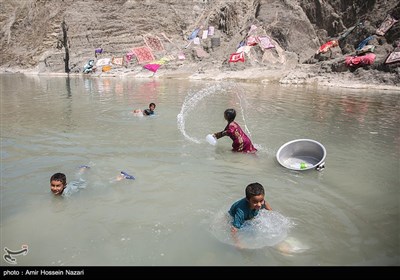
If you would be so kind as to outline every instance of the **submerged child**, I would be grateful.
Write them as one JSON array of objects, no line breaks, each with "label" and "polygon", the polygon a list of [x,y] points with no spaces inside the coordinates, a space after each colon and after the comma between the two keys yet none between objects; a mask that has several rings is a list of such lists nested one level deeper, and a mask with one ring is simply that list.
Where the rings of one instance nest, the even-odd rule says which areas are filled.
[{"label": "submerged child", "polygon": [[237,201],[233,204],[228,212],[233,218],[231,229],[232,236],[237,246],[240,247],[240,243],[237,238],[236,233],[243,225],[245,221],[253,218],[258,215],[259,210],[262,209],[272,210],[272,209],[268,202],[265,201],[265,194],[264,187],[259,183],[255,182],[248,185],[245,190],[245,197]]},{"label": "submerged child", "polygon": [[154,111],[156,106],[155,103],[150,103],[149,106],[149,108],[144,110],[139,109],[135,109],[133,112],[134,115],[143,115],[145,116],[154,115],[155,112]]},{"label": "submerged child", "polygon": [[119,181],[123,180],[124,179],[128,179],[135,180],[135,177],[123,171],[121,171],[120,174],[117,175],[116,180]]},{"label": "submerged child", "polygon": [[79,179],[79,181],[74,181],[68,184],[67,183],[67,179],[65,174],[63,173],[56,173],[51,176],[50,181],[50,188],[52,193],[57,196],[61,196],[65,197],[69,196],[78,191],[82,188],[86,188],[86,183],[83,179]]},{"label": "submerged child", "polygon": [[253,145],[249,137],[247,136],[239,125],[239,124],[234,121],[236,116],[236,111],[233,109],[227,109],[224,113],[224,118],[228,123],[224,130],[220,132],[214,133],[213,136],[217,139],[225,136],[229,136],[233,140],[232,147],[232,151],[239,152],[244,152],[253,153],[257,151],[257,150]]}]

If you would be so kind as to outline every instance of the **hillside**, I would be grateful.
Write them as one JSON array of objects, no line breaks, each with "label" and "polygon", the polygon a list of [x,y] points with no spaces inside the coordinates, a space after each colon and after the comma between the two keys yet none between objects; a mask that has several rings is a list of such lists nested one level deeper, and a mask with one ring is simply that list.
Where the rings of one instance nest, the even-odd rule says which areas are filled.
[{"label": "hillside", "polygon": [[[156,75],[160,77],[179,77],[225,79],[260,80],[270,82],[305,84],[314,83],[335,85],[346,80],[348,85],[376,85],[397,87],[400,83],[400,62],[385,65],[385,60],[394,49],[400,39],[400,22],[395,23],[385,34],[379,36],[375,33],[388,15],[395,19],[400,19],[400,2],[393,0],[238,0],[223,1],[219,0],[194,0],[190,1],[166,0],[161,1],[141,0],[0,0],[0,41],[1,55],[0,72],[71,73],[82,73],[83,66],[91,59],[126,57],[133,49],[146,46],[144,38],[155,38],[161,43],[160,48],[151,50],[155,60],[163,59],[163,63]],[[358,44],[370,35],[375,35],[368,43],[374,46],[375,62],[371,65],[360,67],[347,67],[344,62],[346,56],[354,56]],[[134,56],[129,62],[125,61],[123,65],[113,64],[111,71],[102,73],[100,66],[94,75],[131,75],[137,77],[148,77],[154,73],[143,68],[144,63],[139,63]],[[240,42],[248,42],[249,37],[256,38],[268,37],[274,48],[262,48],[259,42],[244,52],[245,62],[229,62],[230,55],[236,51]],[[342,36],[354,26],[358,26],[348,36],[340,40],[338,46],[323,54],[316,55],[316,51],[325,43]],[[189,38],[194,30],[198,27],[200,39],[204,30],[209,31],[212,26],[215,32],[201,39],[199,45],[190,42]],[[95,56],[96,48],[102,48],[103,52]],[[178,59],[178,55],[184,55],[186,59]]]}]

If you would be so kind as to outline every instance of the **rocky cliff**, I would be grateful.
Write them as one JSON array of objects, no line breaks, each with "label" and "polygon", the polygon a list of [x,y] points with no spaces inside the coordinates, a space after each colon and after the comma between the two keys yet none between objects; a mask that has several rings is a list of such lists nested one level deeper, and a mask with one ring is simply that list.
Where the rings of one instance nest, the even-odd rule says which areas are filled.
[{"label": "rocky cliff", "polygon": [[[374,76],[382,83],[397,85],[400,81],[399,63],[385,64],[385,60],[400,38],[400,22],[394,25],[382,36],[375,36],[372,42],[375,47],[376,60],[373,65],[359,69],[350,69],[343,64],[345,56],[354,55],[358,44],[368,36],[373,35],[388,15],[400,20],[400,2],[393,0],[233,0],[226,1],[216,0],[164,0],[160,1],[150,0],[0,0],[0,43],[1,55],[0,68],[4,71],[63,72],[82,72],[83,65],[90,59],[95,59],[94,49],[103,48],[100,57],[115,57],[124,56],[136,47],[145,46],[143,36],[148,35],[158,38],[162,42],[163,50],[153,52],[154,59],[169,58],[161,73],[183,72],[204,74],[209,69],[221,71],[238,71],[279,70],[286,74],[279,79],[284,82],[309,82],[310,78],[337,73],[341,75],[364,77],[369,80]],[[268,52],[261,48],[251,48],[244,63],[228,63],[230,54],[235,53],[239,43],[248,38],[251,31],[254,36],[268,36],[276,47]],[[340,37],[354,26],[358,26],[337,47],[324,54],[316,56],[316,50],[326,42]],[[214,34],[202,40],[199,45],[189,44],[189,37],[196,28],[206,30],[211,26],[215,28]],[[143,68],[135,59],[120,67],[113,65],[112,73],[139,73]],[[177,60],[179,54],[185,55],[185,60]],[[363,74],[366,69],[374,74]],[[293,72],[294,68],[302,71]]]}]

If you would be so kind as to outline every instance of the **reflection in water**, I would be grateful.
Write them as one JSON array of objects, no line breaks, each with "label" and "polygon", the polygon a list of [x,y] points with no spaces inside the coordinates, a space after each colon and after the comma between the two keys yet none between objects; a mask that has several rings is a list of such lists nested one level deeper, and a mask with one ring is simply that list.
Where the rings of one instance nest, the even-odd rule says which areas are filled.
[{"label": "reflection in water", "polygon": [[152,102],[157,103],[158,101],[158,94],[160,94],[159,88],[160,86],[160,82],[154,79],[152,81],[143,83],[138,89],[138,94],[145,97],[145,102],[148,103]]},{"label": "reflection in water", "polygon": [[71,83],[70,76],[67,76],[66,79],[66,83],[67,97],[70,98],[72,97],[71,90]]},{"label": "reflection in water", "polygon": [[73,126],[72,114],[73,112],[72,102],[73,102],[72,98],[71,85],[71,81],[69,75],[65,78],[66,85],[67,101],[67,102],[65,110],[65,117],[67,120],[69,125],[68,126],[71,130]]},{"label": "reflection in water", "polygon": [[[19,265],[250,265],[399,265],[399,204],[398,197],[399,175],[399,95],[386,92],[331,89],[217,82],[162,80],[135,80],[128,78],[98,77],[48,77],[13,75],[0,75],[1,99],[1,228],[2,244],[8,248],[18,248],[23,244],[29,245],[29,254],[17,260]],[[263,224],[267,230],[278,230],[277,240],[249,238],[249,245],[271,241],[271,245],[254,250],[239,250],[216,237],[210,229],[215,225],[221,234],[229,233],[223,223],[212,224],[221,211],[243,194],[243,186],[255,181],[262,183],[266,188],[268,199],[274,210],[282,215],[278,223],[270,222]],[[279,165],[275,158],[276,151],[286,142],[300,138],[315,139],[327,148],[326,167],[322,172],[288,170]],[[253,155],[232,153],[230,139],[220,139],[214,147],[205,141],[206,134],[217,131],[226,124],[222,114],[226,108],[236,108],[238,122],[251,132],[252,141],[264,147],[267,153],[260,151]],[[81,165],[90,165],[90,171],[84,175],[88,186],[67,199],[56,199],[50,194],[48,178],[56,172],[62,172],[72,179]],[[157,117],[136,119],[131,112],[133,108],[144,108],[154,101],[157,105]],[[134,176],[136,180],[123,180],[109,183],[123,170]],[[285,219],[295,222],[285,229]]]},{"label": "reflection in water", "polygon": [[84,81],[84,85],[85,89],[88,93],[92,93],[93,91],[93,83],[92,79],[88,78],[85,78]]}]

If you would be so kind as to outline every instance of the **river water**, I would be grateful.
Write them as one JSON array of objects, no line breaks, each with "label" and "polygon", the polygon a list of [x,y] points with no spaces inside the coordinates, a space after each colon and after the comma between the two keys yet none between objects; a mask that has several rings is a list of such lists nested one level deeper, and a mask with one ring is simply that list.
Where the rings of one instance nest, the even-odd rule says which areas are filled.
[{"label": "river water", "polygon": [[[63,266],[275,266],[400,265],[399,222],[399,172],[400,137],[399,126],[400,91],[387,91],[285,86],[249,83],[121,78],[117,77],[49,77],[1,74],[1,248],[16,251],[29,247],[29,251],[14,257],[16,265]],[[264,185],[267,200],[273,208],[273,212],[261,213],[257,221],[262,228],[249,233],[244,232],[245,248],[239,249],[232,245],[226,213],[232,203],[244,197],[244,188],[253,181]],[[276,152],[285,142],[304,138],[319,141],[326,149],[325,169],[301,171],[286,169],[276,161]],[[255,155],[231,152],[231,140],[224,136],[213,147],[205,139],[207,134],[220,131],[227,125],[222,113],[228,108],[236,108],[236,120],[249,135],[258,151]],[[69,197],[56,197],[50,192],[49,177],[56,172],[66,173],[68,182],[84,180],[87,187]],[[147,109],[150,102],[157,104],[155,117],[139,117],[132,115],[132,109]],[[135,180],[115,180],[121,170],[134,176]],[[3,256],[1,265],[14,265]],[[83,173],[78,169],[81,164],[90,166]]]}]

